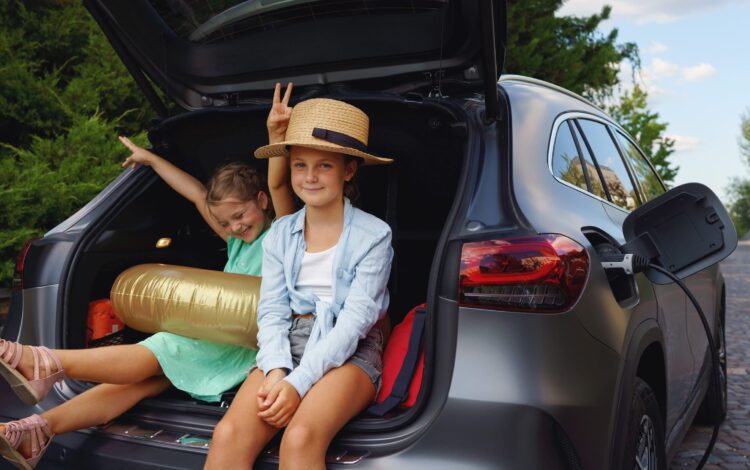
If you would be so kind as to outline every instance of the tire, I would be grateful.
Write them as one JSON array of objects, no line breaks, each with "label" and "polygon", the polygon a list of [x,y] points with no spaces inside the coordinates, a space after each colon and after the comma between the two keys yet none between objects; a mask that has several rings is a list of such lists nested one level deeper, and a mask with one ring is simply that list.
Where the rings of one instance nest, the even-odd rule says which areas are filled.
[{"label": "tire", "polygon": [[666,462],[664,428],[659,405],[653,392],[646,382],[636,376],[635,384],[631,401],[625,445],[625,451],[623,464],[621,468],[625,470],[667,470]]},{"label": "tire", "polygon": [[720,387],[718,391],[715,385],[712,370],[709,379],[709,387],[695,418],[696,422],[703,424],[714,425],[722,423],[725,419],[727,414],[728,402],[727,387],[728,383],[726,346],[725,335],[725,301],[722,297],[722,303],[718,321],[716,344],[718,350],[720,367],[719,371]]}]

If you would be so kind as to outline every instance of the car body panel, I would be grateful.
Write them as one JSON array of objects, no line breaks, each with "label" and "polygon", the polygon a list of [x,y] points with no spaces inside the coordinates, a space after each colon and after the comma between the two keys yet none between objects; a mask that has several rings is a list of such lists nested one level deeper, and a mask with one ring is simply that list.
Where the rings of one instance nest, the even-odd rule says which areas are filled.
[{"label": "car body panel", "polygon": [[[451,398],[535,409],[548,415],[559,424],[575,445],[584,468],[605,468],[607,464],[609,415],[616,384],[619,358],[615,352],[591,336],[572,312],[561,314],[531,314],[461,308],[455,370],[450,394]],[[494,423],[495,428],[478,434],[488,433],[501,442],[506,442],[501,436],[518,433],[516,426],[524,427],[526,423],[520,422],[513,423]],[[498,446],[504,449],[496,451],[514,455],[497,461],[507,463],[508,468],[535,468],[522,465],[510,466],[517,459],[512,448],[524,453],[527,444],[518,441],[517,446]],[[534,435],[523,435],[507,439],[534,440]]]}]

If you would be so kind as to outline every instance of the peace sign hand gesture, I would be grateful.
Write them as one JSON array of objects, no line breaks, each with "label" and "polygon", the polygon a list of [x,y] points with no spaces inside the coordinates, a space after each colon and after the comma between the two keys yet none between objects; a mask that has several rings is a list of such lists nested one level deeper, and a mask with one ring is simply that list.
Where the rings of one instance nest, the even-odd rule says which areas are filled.
[{"label": "peace sign hand gesture", "polygon": [[279,143],[285,139],[285,135],[292,112],[292,107],[288,106],[289,100],[291,95],[293,84],[289,83],[286,89],[283,99],[281,99],[281,84],[277,83],[275,87],[272,106],[267,121],[267,126],[269,138],[269,144]]}]

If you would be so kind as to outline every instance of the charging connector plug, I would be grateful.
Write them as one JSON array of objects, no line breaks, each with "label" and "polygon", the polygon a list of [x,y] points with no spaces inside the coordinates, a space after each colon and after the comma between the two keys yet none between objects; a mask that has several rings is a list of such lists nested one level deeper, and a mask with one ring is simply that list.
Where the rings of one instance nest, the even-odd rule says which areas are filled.
[{"label": "charging connector plug", "polygon": [[622,270],[625,274],[632,275],[632,274],[642,272],[648,269],[649,262],[645,257],[635,254],[619,254],[615,255],[607,255],[601,257],[602,265],[605,270]]}]

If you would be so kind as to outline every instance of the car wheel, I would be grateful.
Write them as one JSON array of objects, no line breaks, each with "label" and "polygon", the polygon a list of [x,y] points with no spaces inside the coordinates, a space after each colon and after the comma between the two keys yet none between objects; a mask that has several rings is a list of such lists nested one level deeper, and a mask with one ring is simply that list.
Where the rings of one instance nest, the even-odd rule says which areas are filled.
[{"label": "car wheel", "polygon": [[728,381],[727,376],[727,361],[725,335],[725,309],[722,304],[722,308],[719,316],[718,331],[716,342],[717,351],[719,358],[719,374],[720,386],[718,390],[715,384],[713,376],[710,377],[710,384],[700,408],[696,416],[696,421],[706,424],[713,425],[723,422],[727,414],[727,405],[728,401],[727,388]]},{"label": "car wheel", "polygon": [[652,389],[642,380],[636,377],[632,398],[626,438],[625,457],[623,470],[653,470],[666,469],[665,442],[663,424],[658,403]]}]

